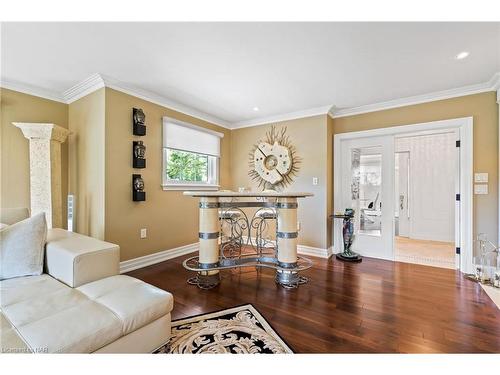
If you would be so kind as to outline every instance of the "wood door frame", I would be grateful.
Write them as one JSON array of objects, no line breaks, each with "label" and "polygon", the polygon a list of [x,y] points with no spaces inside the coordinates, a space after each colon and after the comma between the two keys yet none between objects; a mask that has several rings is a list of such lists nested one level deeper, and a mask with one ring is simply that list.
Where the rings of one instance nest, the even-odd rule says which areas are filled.
[{"label": "wood door frame", "polygon": [[[411,133],[449,129],[458,129],[460,138],[460,243],[461,255],[460,270],[465,273],[472,273],[473,267],[472,263],[473,257],[473,117],[459,118],[407,125],[394,126],[369,130],[335,134],[334,137],[334,179],[333,183],[334,195],[334,211],[341,207],[341,162],[342,158],[340,145],[342,141],[352,139],[379,136],[400,136]],[[335,245],[339,242],[334,240],[333,243],[335,253],[342,251]],[[390,182],[393,186],[392,190],[394,190],[394,181]],[[334,239],[336,233],[332,233]],[[394,254],[394,242],[392,252]],[[394,218],[393,220],[393,231],[394,229]]]}]

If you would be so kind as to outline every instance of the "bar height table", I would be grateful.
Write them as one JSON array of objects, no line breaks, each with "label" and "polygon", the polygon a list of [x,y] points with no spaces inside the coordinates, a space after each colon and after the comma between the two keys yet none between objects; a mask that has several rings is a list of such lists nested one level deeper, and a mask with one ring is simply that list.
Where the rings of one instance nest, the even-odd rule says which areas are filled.
[{"label": "bar height table", "polygon": [[[201,288],[206,289],[216,286],[220,281],[219,271],[223,269],[252,266],[272,268],[276,269],[276,282],[285,287],[293,288],[307,281],[297,273],[311,267],[312,263],[309,259],[297,255],[298,234],[297,221],[298,198],[311,197],[312,193],[298,192],[247,192],[207,191],[185,191],[185,195],[199,198],[199,254],[195,257],[188,258],[183,264],[186,269],[197,272],[196,277],[190,279],[192,283],[197,285]],[[220,210],[235,212],[239,219],[230,221],[230,225],[234,225],[228,238],[228,242],[241,246],[251,246],[259,250],[259,243],[252,239],[252,230],[258,230],[260,221],[270,218],[255,214],[250,219],[242,209],[250,207],[272,210],[276,223],[276,243],[274,247],[274,254],[263,254],[259,251],[248,256],[225,257],[220,248],[225,245],[220,241],[221,231],[221,219]],[[255,200],[249,201],[250,197]]]}]

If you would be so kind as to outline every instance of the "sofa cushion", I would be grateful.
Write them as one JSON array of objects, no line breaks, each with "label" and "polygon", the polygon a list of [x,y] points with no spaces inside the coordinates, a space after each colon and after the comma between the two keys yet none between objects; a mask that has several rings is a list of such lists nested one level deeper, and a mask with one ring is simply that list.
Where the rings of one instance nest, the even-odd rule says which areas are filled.
[{"label": "sofa cushion", "polygon": [[65,289],[65,285],[59,282],[46,274],[43,274],[39,276],[33,276],[0,281],[0,306],[7,306],[32,299],[40,295],[48,295],[57,291]]},{"label": "sofa cushion", "polygon": [[30,353],[32,352],[31,348],[27,345],[18,332],[12,325],[4,315],[0,308],[0,334],[1,352],[2,354],[23,353]]},{"label": "sofa cushion", "polygon": [[119,246],[114,244],[72,232],[61,229],[49,229],[47,237],[46,252],[46,272],[57,279],[72,287],[77,287],[90,282],[118,274],[119,270],[120,255]]},{"label": "sofa cushion", "polygon": [[115,314],[122,321],[122,334],[124,335],[136,330],[171,312],[173,308],[173,297],[170,293],[134,278],[123,275],[116,275],[76,288],[81,292],[94,301],[105,306]]},{"label": "sofa cushion", "polygon": [[[1,309],[6,319],[13,325],[20,340],[28,345],[31,351],[40,352],[69,352],[86,353],[95,351],[122,336],[122,322],[114,313],[104,306],[88,298],[77,290],[68,287],[49,276],[43,275],[5,280],[0,282]],[[17,345],[12,337],[13,331],[7,329],[5,334],[7,341],[2,341],[2,351],[10,350],[4,345]],[[2,329],[2,339],[4,334]]]},{"label": "sofa cushion", "polygon": [[44,212],[0,230],[0,280],[21,276],[40,275],[43,271],[44,249],[47,233],[47,226]]}]

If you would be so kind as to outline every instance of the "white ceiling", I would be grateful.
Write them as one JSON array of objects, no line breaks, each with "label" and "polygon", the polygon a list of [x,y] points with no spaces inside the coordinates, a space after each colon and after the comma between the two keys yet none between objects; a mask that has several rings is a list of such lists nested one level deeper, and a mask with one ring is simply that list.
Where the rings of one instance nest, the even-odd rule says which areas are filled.
[{"label": "white ceiling", "polygon": [[[332,105],[338,108],[354,107],[486,82],[500,69],[500,23],[3,23],[1,37],[1,81],[30,85],[53,92],[61,93],[95,73],[111,77],[127,85],[141,88],[234,125],[251,122],[257,119]],[[459,61],[455,59],[456,53],[470,51],[470,57]]]}]

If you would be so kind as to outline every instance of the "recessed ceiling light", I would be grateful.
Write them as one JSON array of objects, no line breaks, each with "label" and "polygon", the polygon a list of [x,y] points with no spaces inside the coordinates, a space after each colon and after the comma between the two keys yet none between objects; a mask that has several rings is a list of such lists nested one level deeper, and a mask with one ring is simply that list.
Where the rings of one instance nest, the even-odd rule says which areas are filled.
[{"label": "recessed ceiling light", "polygon": [[259,111],[259,107],[253,107],[253,111]]},{"label": "recessed ceiling light", "polygon": [[456,55],[456,59],[459,60],[465,59],[465,58],[469,56],[469,52],[465,51],[463,51]]}]

